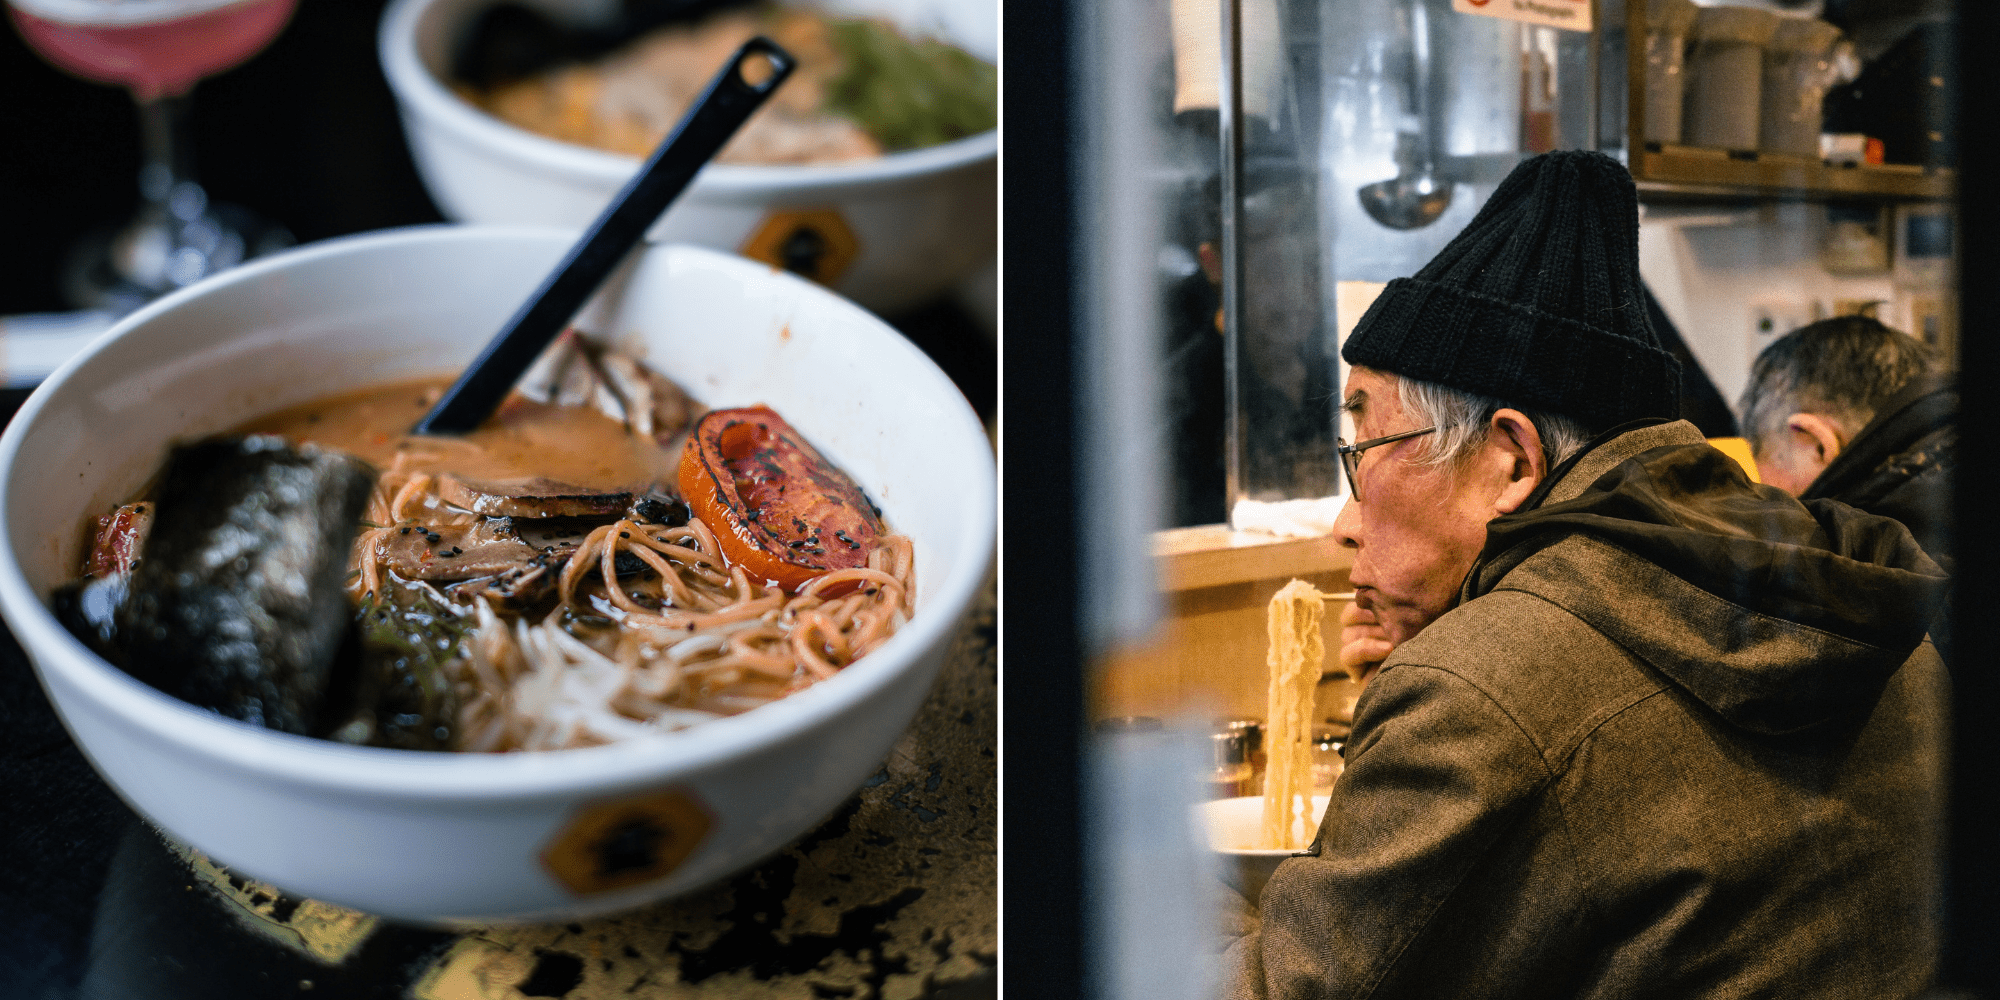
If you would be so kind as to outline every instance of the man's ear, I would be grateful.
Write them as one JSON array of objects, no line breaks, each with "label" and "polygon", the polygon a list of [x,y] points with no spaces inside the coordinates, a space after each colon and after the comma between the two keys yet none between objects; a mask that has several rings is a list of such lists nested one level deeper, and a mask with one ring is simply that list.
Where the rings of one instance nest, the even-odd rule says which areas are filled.
[{"label": "man's ear", "polygon": [[1538,428],[1521,411],[1504,408],[1495,413],[1489,423],[1488,445],[1499,449],[1509,466],[1504,483],[1494,502],[1495,516],[1511,513],[1517,510],[1544,480],[1549,471]]},{"label": "man's ear", "polygon": [[1785,418],[1785,432],[1793,436],[1803,460],[1811,466],[1815,473],[1825,469],[1838,455],[1843,447],[1839,428],[1826,418],[1817,414],[1800,412],[1791,414]]}]

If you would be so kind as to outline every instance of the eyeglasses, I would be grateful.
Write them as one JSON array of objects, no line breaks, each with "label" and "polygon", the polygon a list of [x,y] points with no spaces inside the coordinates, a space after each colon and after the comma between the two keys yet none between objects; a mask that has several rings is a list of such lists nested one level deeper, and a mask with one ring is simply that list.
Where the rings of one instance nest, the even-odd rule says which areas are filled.
[{"label": "eyeglasses", "polygon": [[1433,433],[1438,427],[1432,426],[1424,428],[1367,440],[1350,445],[1340,438],[1336,437],[1336,450],[1339,455],[1349,489],[1350,500],[1359,500],[1357,473],[1361,452],[1378,446]]}]

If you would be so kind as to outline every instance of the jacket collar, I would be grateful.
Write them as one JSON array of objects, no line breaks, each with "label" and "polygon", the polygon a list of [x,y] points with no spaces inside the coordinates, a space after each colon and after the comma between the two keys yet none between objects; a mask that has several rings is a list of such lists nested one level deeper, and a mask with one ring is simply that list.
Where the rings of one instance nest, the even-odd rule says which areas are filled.
[{"label": "jacket collar", "polygon": [[1954,421],[1959,401],[1955,385],[1948,377],[1936,376],[1913,380],[1881,406],[1869,422],[1801,494],[1801,499],[1839,497],[1868,478],[1883,461],[1917,444],[1927,434]]},{"label": "jacket collar", "polygon": [[[1701,433],[1689,421],[1652,418],[1628,422],[1603,432],[1557,466],[1543,480],[1515,513],[1496,520],[1493,525],[1525,518],[1544,507],[1573,500],[1582,495],[1591,485],[1626,461],[1653,449],[1707,443]],[[1458,603],[1469,601],[1491,590],[1500,579],[1540,547],[1496,546],[1489,526],[1489,542],[1462,583]]]},{"label": "jacket collar", "polygon": [[1627,460],[1654,448],[1706,443],[1706,438],[1687,420],[1661,421],[1656,419],[1632,422],[1612,428],[1590,442],[1576,454],[1552,470],[1546,482],[1536,490],[1524,504],[1524,509],[1533,509],[1547,503],[1559,503],[1578,497],[1602,476]]}]

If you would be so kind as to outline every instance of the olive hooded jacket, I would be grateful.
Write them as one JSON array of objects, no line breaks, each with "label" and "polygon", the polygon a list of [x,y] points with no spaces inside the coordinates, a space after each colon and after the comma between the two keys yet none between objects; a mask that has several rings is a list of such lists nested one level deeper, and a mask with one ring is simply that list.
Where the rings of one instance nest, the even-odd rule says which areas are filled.
[{"label": "olive hooded jacket", "polygon": [[1284,861],[1261,894],[1261,928],[1229,949],[1235,997],[1479,998],[1910,997],[1928,984],[1938,943],[1949,682],[1923,628],[1946,580],[1901,524],[1822,499],[1807,505],[1749,481],[1687,422],[1626,429],[1557,469],[1522,511],[1497,519],[1455,607],[1395,651],[1361,697],[1342,775],[1310,855]]}]

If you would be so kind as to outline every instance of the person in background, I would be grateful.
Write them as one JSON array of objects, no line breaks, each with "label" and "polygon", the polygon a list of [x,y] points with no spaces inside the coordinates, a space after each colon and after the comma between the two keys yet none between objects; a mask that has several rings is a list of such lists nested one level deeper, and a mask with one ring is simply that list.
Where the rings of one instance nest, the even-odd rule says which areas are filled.
[{"label": "person in background", "polygon": [[1838,996],[1918,997],[1931,981],[1938,947],[1949,682],[1921,621],[1947,583],[1901,523],[1823,500],[1806,504],[1756,484],[1677,413],[1678,365],[1652,334],[1638,281],[1636,190],[1622,165],[1596,152],[1555,152],[1523,161],[1458,237],[1414,277],[1392,280],[1346,342],[1345,404],[1361,440],[1338,447],[1351,492],[1333,536],[1352,551],[1355,604],[1387,651],[1378,665],[1366,665],[1344,768],[1309,851],[1283,861],[1262,891],[1256,928],[1229,945],[1230,993],[1239,998]]},{"label": "person in background", "polygon": [[1950,529],[1958,395],[1931,346],[1864,316],[1845,316],[1809,324],[1782,336],[1758,353],[1739,407],[1761,480],[1804,500],[1826,497],[1903,522],[1933,559],[1949,571],[1953,562]]}]

